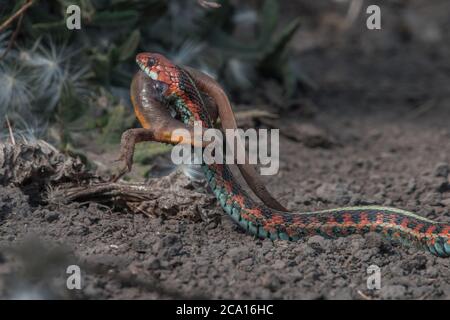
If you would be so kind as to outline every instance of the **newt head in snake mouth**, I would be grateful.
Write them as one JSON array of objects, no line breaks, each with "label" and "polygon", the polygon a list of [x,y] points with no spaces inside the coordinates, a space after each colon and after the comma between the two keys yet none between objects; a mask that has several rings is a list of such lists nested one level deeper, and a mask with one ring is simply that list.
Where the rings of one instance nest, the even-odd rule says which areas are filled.
[{"label": "newt head in snake mouth", "polygon": [[179,81],[178,80],[178,67],[169,60],[162,55],[157,53],[151,53],[145,52],[143,53],[139,53],[136,57],[136,61],[141,70],[153,80],[161,83],[166,85],[169,90],[168,94],[172,93],[177,90]]}]

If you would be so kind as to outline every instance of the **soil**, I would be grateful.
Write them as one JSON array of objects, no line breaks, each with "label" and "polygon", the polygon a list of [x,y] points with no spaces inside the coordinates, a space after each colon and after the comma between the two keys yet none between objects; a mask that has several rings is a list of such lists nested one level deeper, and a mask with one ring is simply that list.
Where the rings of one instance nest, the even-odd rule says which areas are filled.
[{"label": "soil", "polygon": [[[161,298],[292,299],[450,299],[450,259],[437,258],[428,253],[391,243],[375,233],[331,240],[316,236],[293,243],[257,239],[241,231],[223,212],[206,188],[201,184],[192,182],[178,170],[166,176],[149,180],[159,197],[152,203],[152,216],[124,212],[94,203],[55,203],[43,205],[34,201],[38,195],[12,183],[4,183],[0,188],[0,297],[8,298],[157,299]],[[283,110],[277,124],[282,130],[280,145],[280,170],[277,175],[265,178],[268,187],[289,209],[307,210],[352,205],[378,204],[403,208],[429,218],[450,223],[450,90],[447,85],[450,81],[450,26],[448,19],[450,5],[445,1],[411,1],[401,5],[389,2],[383,8],[383,31],[367,31],[359,21],[348,31],[331,36],[313,23],[329,16],[308,7],[308,20],[295,42],[305,41],[296,53],[304,71],[317,85],[317,90],[307,90],[297,105]],[[82,290],[66,290],[66,267],[73,264],[81,266]],[[367,288],[368,268],[371,264],[380,267],[381,288],[373,290]],[[428,27],[421,28],[407,23],[412,15]],[[162,155],[157,161],[165,162]]]}]

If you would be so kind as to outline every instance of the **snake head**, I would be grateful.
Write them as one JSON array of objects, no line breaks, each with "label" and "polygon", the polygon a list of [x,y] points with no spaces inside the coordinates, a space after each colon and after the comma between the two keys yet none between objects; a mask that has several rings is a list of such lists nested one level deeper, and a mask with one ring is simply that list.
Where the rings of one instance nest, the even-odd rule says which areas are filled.
[{"label": "snake head", "polygon": [[140,53],[136,56],[136,61],[141,70],[153,80],[161,83],[161,87],[164,83],[167,87],[164,93],[167,95],[174,93],[178,88],[179,78],[179,68],[175,65],[168,59],[162,55],[157,53],[151,53],[146,52]]}]

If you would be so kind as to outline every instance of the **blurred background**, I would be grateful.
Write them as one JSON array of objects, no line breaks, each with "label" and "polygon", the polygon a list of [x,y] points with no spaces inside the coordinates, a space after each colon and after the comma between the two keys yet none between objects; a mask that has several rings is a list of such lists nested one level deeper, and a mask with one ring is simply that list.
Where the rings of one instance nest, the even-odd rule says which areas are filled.
[{"label": "blurred background", "polygon": [[[29,142],[43,139],[66,154],[78,157],[89,168],[108,174],[118,153],[121,134],[128,128],[139,127],[129,100],[130,79],[138,69],[134,59],[137,53],[146,51],[163,53],[176,63],[195,67],[215,77],[230,96],[240,126],[279,128],[281,136],[280,172],[266,181],[272,192],[291,208],[307,209],[351,205],[381,204],[409,209],[433,219],[448,219],[449,197],[450,85],[450,2],[446,0],[155,0],[0,0],[0,143],[12,139]],[[0,296],[16,298],[69,297],[64,283],[66,266],[74,261],[71,251],[98,269],[87,271],[82,297],[101,298],[171,298],[205,296],[209,298],[238,297],[255,298],[314,297],[322,299],[327,286],[338,289],[336,296],[347,299],[357,283],[364,292],[367,273],[360,268],[374,252],[342,241],[339,248],[319,244],[321,255],[310,248],[299,253],[299,268],[292,266],[293,247],[273,247],[279,259],[255,260],[255,269],[237,268],[233,261],[246,252],[257,252],[253,243],[246,238],[234,241],[236,230],[224,220],[219,224],[223,212],[210,197],[193,193],[194,187],[181,178],[154,179],[153,190],[159,193],[149,206],[152,218],[141,215],[131,215],[92,203],[86,205],[54,203],[51,189],[37,178],[47,175],[43,167],[52,168],[61,162],[59,155],[50,157],[54,149],[45,143],[52,152],[33,152],[28,147],[6,160],[25,159],[16,166],[21,182],[0,191]],[[406,285],[404,275],[416,272],[408,291],[413,298],[449,296],[448,266],[443,263],[437,268],[429,256],[400,256],[380,242],[379,261],[384,268],[398,271],[386,275],[387,283]],[[157,143],[137,144],[133,171],[127,178],[163,176],[174,169],[168,154],[171,147]],[[81,8],[81,30],[67,30],[67,6],[76,4]],[[368,5],[378,5],[381,10],[381,30],[369,30],[366,26]],[[405,298],[404,292],[388,286],[384,297]],[[343,270],[342,276],[329,272],[330,280],[323,280],[331,262]],[[16,176],[13,171],[0,167],[0,183]],[[81,168],[78,159],[60,166],[62,171]],[[55,186],[65,181],[66,176],[56,171]],[[63,243],[72,248],[53,248],[49,243]],[[34,190],[27,187],[33,178],[40,183]],[[340,267],[344,256],[354,257],[356,262],[347,261]],[[231,260],[220,255],[229,251],[234,252]],[[18,245],[30,233],[39,234]],[[299,279],[307,279],[299,291]]]},{"label": "blurred background", "polygon": [[[177,63],[196,67],[213,76],[226,88],[236,109],[265,110],[277,115],[303,119],[331,108],[344,108],[365,112],[370,109],[407,107],[407,112],[424,112],[448,96],[449,90],[443,83],[448,82],[450,66],[448,62],[450,25],[450,6],[446,0],[423,1],[417,0],[366,1],[362,0],[279,1],[273,0],[246,1],[158,0],[18,0],[0,0],[0,108],[2,137],[8,136],[10,126],[16,134],[30,140],[43,138],[62,150],[79,156],[86,161],[116,148],[123,130],[138,125],[130,106],[128,89],[131,79],[137,68],[133,58],[140,51],[161,52]],[[81,7],[81,30],[68,30],[66,26],[66,9],[71,3]],[[382,30],[367,30],[367,6],[377,4],[381,9]],[[138,162],[167,151],[167,146],[155,145],[137,150]],[[19,11],[14,20],[7,21]]]}]

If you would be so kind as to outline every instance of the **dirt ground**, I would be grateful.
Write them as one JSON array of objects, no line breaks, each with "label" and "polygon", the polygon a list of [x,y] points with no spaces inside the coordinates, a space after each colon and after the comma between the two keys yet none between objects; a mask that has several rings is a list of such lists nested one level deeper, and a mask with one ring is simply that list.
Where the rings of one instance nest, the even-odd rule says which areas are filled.
[{"label": "dirt ground", "polygon": [[[0,298],[17,298],[155,299],[159,298],[298,299],[450,299],[450,259],[437,258],[428,253],[390,243],[377,234],[328,240],[317,236],[294,243],[256,239],[242,232],[223,212],[207,189],[191,182],[179,171],[149,182],[158,196],[152,204],[153,216],[120,212],[94,203],[36,205],[33,193],[8,184],[0,186]],[[281,129],[280,171],[277,175],[265,178],[268,188],[291,209],[306,210],[332,208],[337,206],[375,204],[398,207],[441,221],[450,222],[450,88],[450,40],[449,4],[444,1],[435,1],[432,6],[425,1],[391,1],[385,8],[382,31],[369,31],[360,25],[341,35],[329,36],[335,22],[329,15],[318,15],[313,7],[304,8],[310,17],[294,42],[299,64],[317,86],[317,90],[306,90],[303,98],[281,112],[281,117],[276,123]],[[66,290],[66,267],[73,264],[79,265],[82,273],[82,290]],[[381,270],[381,290],[367,289],[367,267],[377,265]],[[321,19],[328,21],[329,29],[313,25]],[[156,162],[168,161],[162,155]]]}]

